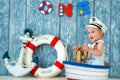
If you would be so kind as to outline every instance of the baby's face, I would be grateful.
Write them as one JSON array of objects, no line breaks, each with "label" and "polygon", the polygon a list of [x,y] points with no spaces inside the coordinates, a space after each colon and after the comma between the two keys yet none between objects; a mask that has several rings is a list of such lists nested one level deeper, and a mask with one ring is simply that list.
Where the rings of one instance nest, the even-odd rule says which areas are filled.
[{"label": "baby's face", "polygon": [[101,39],[103,35],[103,33],[100,29],[96,28],[89,27],[87,28],[88,32],[88,36],[92,43],[93,42],[94,42]]}]

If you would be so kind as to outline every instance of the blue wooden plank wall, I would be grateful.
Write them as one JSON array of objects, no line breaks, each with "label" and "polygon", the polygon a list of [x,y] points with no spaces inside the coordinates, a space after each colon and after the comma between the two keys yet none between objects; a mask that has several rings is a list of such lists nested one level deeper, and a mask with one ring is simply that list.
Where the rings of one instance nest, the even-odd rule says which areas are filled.
[{"label": "blue wooden plank wall", "polygon": [[[38,5],[44,0],[0,0],[0,75],[10,75],[8,71],[6,69],[4,65],[4,59],[3,61],[2,56],[8,49],[11,59],[9,60],[12,60],[17,59],[20,50],[21,42],[19,39],[19,36],[24,34],[23,31],[27,28],[31,29],[35,35],[33,36],[37,36],[45,34],[50,34],[58,36],[63,42],[67,44],[68,58],[69,61],[75,61],[75,55],[73,49],[72,51],[72,46],[77,45],[82,45],[89,42],[87,34],[87,32],[85,29],[85,25],[87,25],[90,17],[95,16],[101,20],[106,24],[108,28],[107,32],[104,37],[104,40],[106,45],[105,54],[106,52],[106,56],[105,60],[109,62],[111,67],[110,70],[110,77],[120,78],[120,33],[119,35],[120,29],[120,4],[120,0],[87,0],[91,3],[89,3],[90,11],[91,11],[90,15],[80,16],[78,15],[77,6],[77,2],[81,2],[84,0],[46,0],[53,4],[53,9],[51,13],[48,15],[44,15],[39,12],[38,7]],[[54,62],[56,60],[57,56],[55,49],[54,49],[48,45],[42,45],[37,48],[38,49],[34,52],[36,57],[37,56],[39,60],[38,63],[41,67],[47,67],[51,66]],[[73,13],[72,17],[68,17],[65,15],[62,17],[58,17],[58,5],[60,2],[65,4],[72,3],[73,5]],[[65,75],[64,71],[58,76],[63,76]]]}]

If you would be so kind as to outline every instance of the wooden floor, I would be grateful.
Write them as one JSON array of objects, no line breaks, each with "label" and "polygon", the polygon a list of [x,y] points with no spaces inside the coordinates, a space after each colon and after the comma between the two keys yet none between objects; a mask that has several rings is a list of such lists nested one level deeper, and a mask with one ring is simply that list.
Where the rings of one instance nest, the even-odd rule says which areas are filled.
[{"label": "wooden floor", "polygon": [[0,76],[0,80],[65,80],[65,77],[61,77],[49,78],[42,78],[30,77],[24,76],[26,77],[20,77],[8,76]]},{"label": "wooden floor", "polygon": [[[0,80],[66,80],[66,78],[64,77],[60,77],[48,78],[42,78],[30,77],[31,76],[27,77],[28,76],[23,77],[19,77],[17,78],[13,76],[0,76]],[[107,79],[110,80],[120,80],[120,79]]]}]

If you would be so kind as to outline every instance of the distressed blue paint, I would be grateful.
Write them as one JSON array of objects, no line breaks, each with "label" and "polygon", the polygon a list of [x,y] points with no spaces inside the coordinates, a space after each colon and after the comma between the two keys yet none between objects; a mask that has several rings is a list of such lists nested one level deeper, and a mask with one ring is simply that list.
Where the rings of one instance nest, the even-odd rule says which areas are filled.
[{"label": "distressed blue paint", "polygon": [[[40,3],[42,3],[37,0],[33,2],[34,1],[28,0],[27,3],[27,13],[26,17],[27,15],[26,19],[27,17],[26,22],[27,28],[31,29],[33,32],[33,36],[39,36],[43,34],[43,30],[44,26],[42,25],[44,25],[43,20],[44,16],[43,18],[43,13],[42,15],[38,9],[39,5]],[[38,57],[38,62],[39,60],[38,64],[42,67],[41,65],[43,65],[43,60],[41,58],[44,56],[40,53],[42,53],[42,49],[40,45],[38,48],[37,46],[37,48],[34,52],[34,57],[38,56],[36,57]]]},{"label": "distressed blue paint", "polygon": [[14,0],[10,0],[10,5],[9,3],[10,7],[10,17],[9,32],[9,54],[11,58],[10,61],[18,58],[19,52],[20,54],[21,40],[19,39],[20,35],[23,35],[23,32],[25,28],[25,20],[26,6],[26,1],[24,0],[20,0],[18,1]]},{"label": "distressed blue paint", "polygon": [[[79,16],[77,8],[77,2],[84,1],[82,0],[45,0],[48,1],[53,5],[53,9],[51,13],[47,15],[42,15],[38,9],[39,4],[44,0],[18,0],[20,1],[14,0],[4,0],[0,0],[0,66],[0,75],[8,75],[8,73],[5,67],[4,66],[4,62],[2,58],[3,53],[4,53],[7,49],[9,53],[11,58],[13,58],[9,60],[17,59],[17,58],[19,54],[21,41],[19,40],[19,36],[24,34],[23,33],[24,29],[27,28],[31,29],[34,33],[34,36],[40,36],[44,34],[51,34],[59,37],[63,42],[67,44],[68,50],[67,48],[68,54],[68,60],[71,61],[75,61],[75,53],[72,48],[75,45],[82,45],[89,42],[89,41],[85,27],[89,22],[89,18],[92,16],[96,16],[97,17],[101,20],[107,25],[108,29],[104,37],[104,39],[106,46],[106,52],[105,52],[107,56],[109,57],[105,59],[110,63],[111,67],[110,72],[110,77],[119,77],[120,79],[120,53],[119,49],[120,45],[120,41],[119,43],[120,37],[120,33],[119,35],[120,27],[119,28],[120,20],[120,16],[119,12],[120,8],[120,1],[118,0],[89,0],[90,2],[89,6],[91,11],[91,15]],[[49,45],[41,45],[35,50],[34,55],[38,57],[38,62],[39,66],[44,67],[48,67],[54,64],[54,62],[57,58],[57,54],[54,48]],[[65,4],[72,3],[73,5],[73,13],[72,17],[67,17],[64,13],[64,17],[59,17],[58,14],[58,3],[60,3],[60,2]],[[63,76],[65,75],[64,71],[58,76]]]},{"label": "distressed blue paint", "polygon": [[[64,13],[64,16],[60,18],[61,22],[60,27],[60,33],[61,39],[67,44],[68,52],[69,50],[68,54],[69,58],[68,56],[68,60],[72,61],[76,60],[74,58],[74,53],[72,48],[73,44],[74,46],[75,44],[76,39],[75,41],[76,37],[75,35],[76,31],[76,22],[77,18],[76,20],[77,16],[76,13],[77,15],[76,8],[77,10],[77,5],[73,5],[73,13],[72,17],[67,17]],[[61,3],[63,3],[67,5],[68,3],[72,3],[72,1],[68,0],[64,0],[66,1],[61,1]]]},{"label": "distressed blue paint", "polygon": [[[90,8],[91,12],[91,14],[89,15],[82,16],[78,16],[77,20],[78,18],[77,25],[76,33],[77,37],[76,36],[77,43],[75,44],[80,45],[81,45],[81,46],[87,43],[89,43],[88,34],[86,28],[85,29],[86,25],[90,24],[89,23],[89,19],[92,15],[93,17],[93,1],[89,3]],[[83,0],[78,0],[81,1]]]},{"label": "distressed blue paint", "polygon": [[[111,53],[110,45],[111,46],[110,40],[111,36],[110,29],[110,13],[111,15],[110,11],[111,7],[111,2],[106,1],[102,0],[100,1],[95,1],[96,4],[94,5],[96,6],[95,9],[95,16],[101,20],[101,21],[105,23],[108,29],[103,38],[103,39],[105,43],[105,61],[109,63],[109,58],[112,56],[109,56]],[[115,74],[113,73],[112,73],[113,76]],[[100,6],[102,7],[99,7]],[[100,14],[102,15],[99,15]],[[110,74],[110,75],[111,75],[111,74]]]},{"label": "distressed blue paint", "polygon": [[9,0],[0,0],[0,75],[6,75],[7,73],[7,71],[5,67],[4,66],[4,59],[3,61],[2,56],[7,50],[8,52],[8,48],[9,40],[8,42],[9,37],[8,39],[9,30],[9,26],[8,28],[9,24]]},{"label": "distressed blue paint", "polygon": [[9,32],[10,32],[9,35],[9,53],[11,58],[13,59],[14,57],[14,59],[17,58],[18,54],[19,55],[20,46],[21,42],[19,38],[19,37],[22,33],[23,36],[23,31],[25,27],[25,15],[26,9],[25,4],[26,6],[25,1],[20,0],[22,1],[11,0],[9,6],[10,4],[10,19]]},{"label": "distressed blue paint", "polygon": [[110,31],[111,29],[111,33],[110,44],[111,42],[110,51],[111,51],[110,56],[110,60],[111,66],[110,73],[113,73],[109,75],[112,77],[120,77],[120,68],[117,67],[120,67],[120,39],[119,35],[120,37],[119,31],[120,33],[120,11],[119,13],[120,8],[120,4],[115,5],[117,4],[115,3],[120,3],[120,0],[113,0],[115,1],[111,1],[111,16],[110,14],[111,18],[110,16],[111,22],[110,26],[111,24]]},{"label": "distressed blue paint", "polygon": [[[59,37],[59,28],[60,30],[59,26],[60,22],[59,23],[59,18],[57,12],[57,5],[55,4],[57,4],[61,1],[58,0],[56,3],[55,0],[46,0],[50,2],[51,2],[52,6],[53,4],[53,9],[50,14],[46,15],[44,15],[44,20],[43,18],[44,22],[44,26],[43,31],[44,29],[44,34],[49,34],[54,35]],[[57,58],[57,53],[55,49],[49,45],[50,46],[43,47],[43,58],[44,56],[43,61],[43,66],[48,67],[52,66]],[[48,59],[45,59],[46,56]],[[50,25],[53,24],[55,25]]]}]

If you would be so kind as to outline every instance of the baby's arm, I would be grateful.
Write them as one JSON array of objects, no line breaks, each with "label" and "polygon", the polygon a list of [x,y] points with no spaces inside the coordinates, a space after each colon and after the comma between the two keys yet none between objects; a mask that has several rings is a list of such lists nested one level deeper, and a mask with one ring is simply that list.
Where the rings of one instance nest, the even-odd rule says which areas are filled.
[{"label": "baby's arm", "polygon": [[75,50],[76,52],[77,49],[83,47],[81,46],[73,46],[73,50]]},{"label": "baby's arm", "polygon": [[87,46],[89,45],[85,45],[81,48],[86,51],[87,51],[87,52],[92,54],[96,56],[101,56],[103,54],[104,50],[104,43],[100,42],[95,46],[95,49],[92,49]]}]

